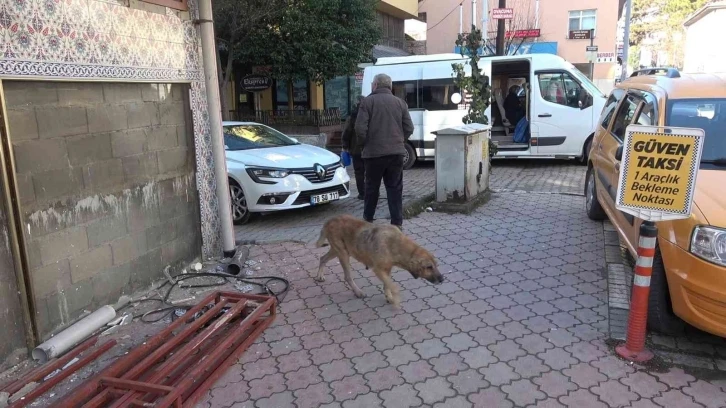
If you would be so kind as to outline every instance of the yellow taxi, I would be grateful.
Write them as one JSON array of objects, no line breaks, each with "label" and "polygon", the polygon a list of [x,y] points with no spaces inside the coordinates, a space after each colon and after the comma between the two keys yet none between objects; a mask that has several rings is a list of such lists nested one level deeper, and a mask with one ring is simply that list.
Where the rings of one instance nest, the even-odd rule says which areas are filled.
[{"label": "yellow taxi", "polygon": [[589,155],[585,190],[587,215],[594,220],[609,218],[632,255],[636,256],[641,221],[616,209],[615,200],[626,127],[631,124],[654,126],[668,126],[704,129],[706,137],[699,169],[692,213],[688,219],[657,223],[658,231],[657,250],[654,260],[649,302],[648,325],[652,330],[675,335],[684,328],[683,321],[710,333],[726,337],[726,74],[683,74],[672,68],[651,68],[635,72],[612,91],[600,117]]}]

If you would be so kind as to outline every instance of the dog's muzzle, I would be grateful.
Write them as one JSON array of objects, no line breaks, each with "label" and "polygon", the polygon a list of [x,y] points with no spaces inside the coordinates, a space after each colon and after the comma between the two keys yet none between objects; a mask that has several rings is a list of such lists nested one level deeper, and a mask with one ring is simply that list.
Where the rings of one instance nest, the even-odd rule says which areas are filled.
[{"label": "dog's muzzle", "polygon": [[436,284],[440,284],[444,282],[445,280],[444,276],[442,275],[436,275],[438,276],[434,276],[427,280],[431,283]]}]

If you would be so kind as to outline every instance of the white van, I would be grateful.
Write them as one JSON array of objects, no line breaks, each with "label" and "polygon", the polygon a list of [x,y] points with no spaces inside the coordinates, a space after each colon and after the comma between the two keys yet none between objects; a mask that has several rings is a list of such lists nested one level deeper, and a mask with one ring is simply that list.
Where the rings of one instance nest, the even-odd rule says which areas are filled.
[{"label": "white van", "polygon": [[[482,58],[479,63],[481,69],[489,77],[492,90],[492,102],[486,113],[492,128],[492,140],[498,144],[498,157],[517,158],[574,158],[585,160],[598,118],[605,104],[606,96],[583,74],[570,63],[558,56],[549,54],[525,55]],[[411,168],[416,160],[434,160],[435,137],[431,132],[447,127],[461,125],[468,108],[454,83],[452,63],[464,64],[467,74],[471,72],[468,59],[458,54],[438,54],[433,55],[381,58],[374,64],[365,68],[362,89],[363,96],[370,94],[372,81],[375,75],[383,72],[392,78],[394,94],[407,101],[415,129],[414,134],[410,137],[405,168]],[[508,120],[504,102],[511,88],[521,102],[521,111],[511,111],[509,116],[526,117],[530,125],[529,139],[524,143],[514,143],[515,120]]]}]

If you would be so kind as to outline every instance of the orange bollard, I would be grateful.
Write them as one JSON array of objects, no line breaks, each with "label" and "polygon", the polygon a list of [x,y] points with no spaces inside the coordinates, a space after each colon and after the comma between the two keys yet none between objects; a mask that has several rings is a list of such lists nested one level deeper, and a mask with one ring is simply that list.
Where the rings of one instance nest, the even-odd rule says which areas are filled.
[{"label": "orange bollard", "polygon": [[626,342],[615,348],[618,355],[628,360],[636,362],[644,362],[653,358],[654,354],[645,348],[646,332],[650,283],[657,239],[657,228],[652,221],[644,221],[640,227],[638,257],[634,271],[634,277],[626,338]]}]

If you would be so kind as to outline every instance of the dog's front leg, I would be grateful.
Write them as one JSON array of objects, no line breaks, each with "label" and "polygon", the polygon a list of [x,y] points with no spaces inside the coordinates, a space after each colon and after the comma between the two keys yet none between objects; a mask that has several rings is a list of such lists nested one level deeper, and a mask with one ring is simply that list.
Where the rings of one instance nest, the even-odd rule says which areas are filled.
[{"label": "dog's front leg", "polygon": [[331,247],[327,253],[320,257],[320,262],[317,276],[313,279],[319,282],[325,282],[324,271],[325,264],[337,255],[334,249]]},{"label": "dog's front leg", "polygon": [[344,271],[344,277],[346,282],[354,293],[356,297],[361,298],[365,297],[364,293],[361,290],[355,283],[352,278],[351,267],[349,257],[346,253],[345,255],[341,254],[339,257],[342,267]]},{"label": "dog's front leg", "polygon": [[384,293],[387,300],[390,303],[396,308],[400,308],[400,299],[399,288],[392,279],[390,270],[388,271],[374,271],[379,278],[383,282],[384,288]]}]

